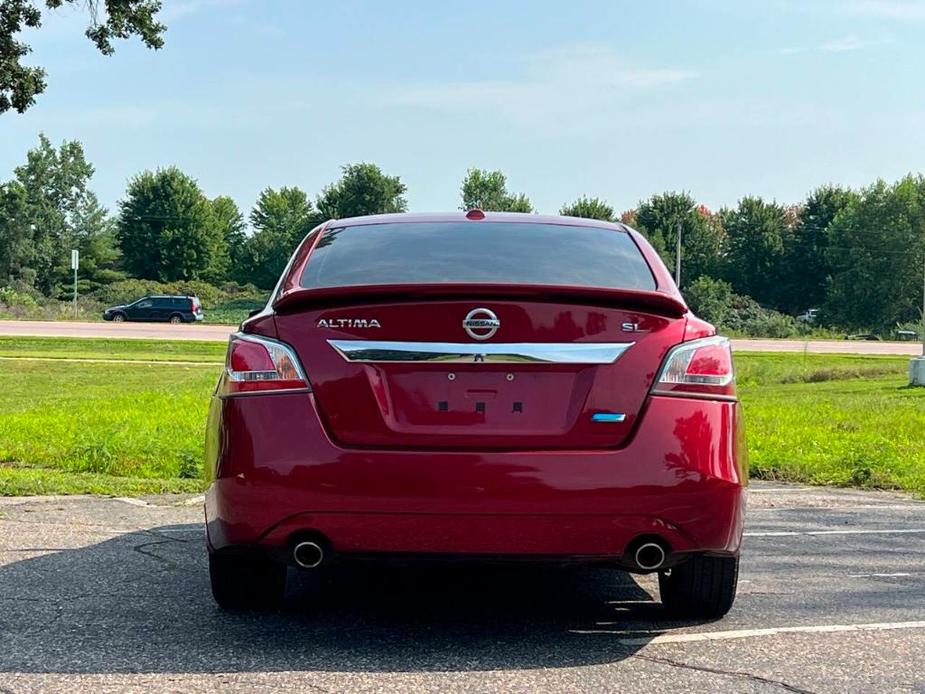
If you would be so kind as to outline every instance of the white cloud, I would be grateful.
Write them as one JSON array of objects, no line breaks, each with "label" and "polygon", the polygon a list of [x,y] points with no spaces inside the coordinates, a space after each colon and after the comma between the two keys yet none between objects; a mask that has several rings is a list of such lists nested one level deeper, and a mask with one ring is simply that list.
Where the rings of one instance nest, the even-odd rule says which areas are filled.
[{"label": "white cloud", "polygon": [[895,42],[891,37],[869,38],[862,39],[852,34],[838,39],[829,40],[817,45],[801,47],[787,47],[774,51],[780,55],[792,55],[806,53],[838,53],[851,52],[878,46],[888,45]]},{"label": "white cloud", "polygon": [[239,5],[246,0],[168,0],[164,5],[163,9],[158,13],[158,18],[166,22],[172,21],[181,17],[197,13],[201,11],[215,8],[225,10]]},{"label": "white cloud", "polygon": [[636,92],[666,87],[697,78],[698,74],[692,70],[670,67],[639,67],[622,60],[611,48],[599,45],[581,45],[537,55],[526,64],[521,79],[478,81],[413,85],[395,85],[379,91],[372,97],[381,105],[424,108],[445,111],[484,111],[504,115],[520,124],[566,126],[587,120],[590,113],[596,117],[606,114],[636,98]]},{"label": "white cloud", "polygon": [[920,21],[925,19],[925,1],[921,0],[856,0],[844,3],[844,9],[851,13],[878,18],[904,21],[915,20]]},{"label": "white cloud", "polygon": [[859,50],[871,45],[875,45],[874,43],[860,39],[855,36],[848,36],[843,38],[823,43],[819,46],[819,50],[823,52],[847,52]]}]

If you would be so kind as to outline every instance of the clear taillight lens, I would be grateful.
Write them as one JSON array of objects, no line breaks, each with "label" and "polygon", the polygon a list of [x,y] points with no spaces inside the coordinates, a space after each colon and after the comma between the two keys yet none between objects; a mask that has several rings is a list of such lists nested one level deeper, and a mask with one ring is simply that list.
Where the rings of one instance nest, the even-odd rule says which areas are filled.
[{"label": "clear taillight lens", "polygon": [[224,374],[219,384],[219,394],[228,394],[306,389],[310,386],[296,355],[291,347],[276,340],[239,333],[235,333],[230,338]]},{"label": "clear taillight lens", "polygon": [[717,397],[726,399],[735,397],[735,376],[730,341],[723,337],[709,337],[684,343],[673,348],[667,356],[652,393],[665,395],[702,397]]}]

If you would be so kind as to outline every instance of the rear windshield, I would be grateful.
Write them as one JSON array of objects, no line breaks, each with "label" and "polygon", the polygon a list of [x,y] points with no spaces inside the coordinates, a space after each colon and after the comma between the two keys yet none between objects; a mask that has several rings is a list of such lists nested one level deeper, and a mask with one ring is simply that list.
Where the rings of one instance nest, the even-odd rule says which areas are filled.
[{"label": "rear windshield", "polygon": [[529,223],[466,222],[398,223],[355,226],[327,230],[312,253],[301,279],[301,287],[318,288],[360,285],[442,283],[488,283],[558,285],[651,290],[656,288],[655,280],[639,249],[627,233],[605,228]]}]

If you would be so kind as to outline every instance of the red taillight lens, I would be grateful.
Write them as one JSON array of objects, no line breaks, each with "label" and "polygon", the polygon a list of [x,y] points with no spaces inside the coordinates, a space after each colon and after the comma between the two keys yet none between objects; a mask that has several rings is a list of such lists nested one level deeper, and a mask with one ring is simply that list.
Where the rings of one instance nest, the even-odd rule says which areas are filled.
[{"label": "red taillight lens", "polygon": [[652,393],[666,395],[735,398],[734,369],[729,339],[722,337],[710,337],[689,342],[677,346],[669,351]]},{"label": "red taillight lens", "polygon": [[270,353],[265,345],[255,341],[236,340],[232,342],[228,358],[230,370],[236,373],[246,373],[275,371],[276,367]]},{"label": "red taillight lens", "polygon": [[230,338],[225,371],[219,385],[220,394],[306,389],[309,385],[295,352],[286,344],[267,338],[237,333]]}]

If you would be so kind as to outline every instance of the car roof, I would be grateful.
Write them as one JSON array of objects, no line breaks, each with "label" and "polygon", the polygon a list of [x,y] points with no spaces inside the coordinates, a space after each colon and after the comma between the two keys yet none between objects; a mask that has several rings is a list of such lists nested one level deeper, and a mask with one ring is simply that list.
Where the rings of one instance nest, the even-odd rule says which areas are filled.
[{"label": "car roof", "polygon": [[467,212],[459,211],[447,213],[401,213],[372,215],[330,220],[327,225],[335,228],[366,225],[398,223],[423,223],[464,222],[477,223],[481,221],[509,223],[525,223],[568,226],[608,228],[617,231],[629,231],[625,224],[617,222],[613,223],[602,220],[554,215],[543,215],[528,213],[494,212],[484,212],[484,220],[471,220],[467,218]]}]

